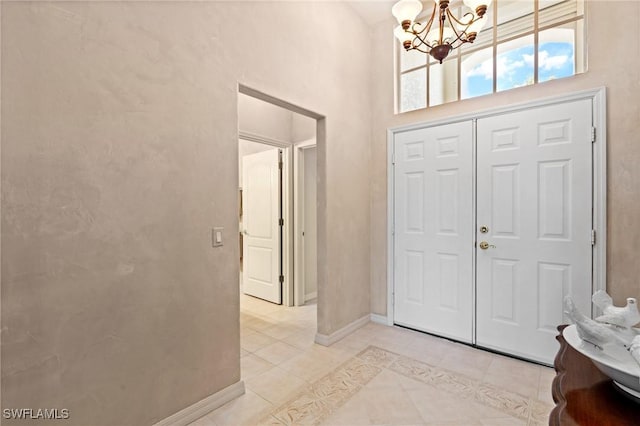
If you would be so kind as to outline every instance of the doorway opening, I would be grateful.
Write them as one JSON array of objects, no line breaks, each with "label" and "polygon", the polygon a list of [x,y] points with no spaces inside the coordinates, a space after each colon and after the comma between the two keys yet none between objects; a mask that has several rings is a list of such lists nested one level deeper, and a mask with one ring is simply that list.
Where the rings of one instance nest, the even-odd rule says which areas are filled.
[{"label": "doorway opening", "polygon": [[296,247],[294,258],[294,302],[297,307],[317,299],[317,210],[316,206],[317,198],[317,151],[315,139],[310,139],[297,144],[294,148],[294,202],[294,247]]},{"label": "doorway opening", "polygon": [[317,294],[317,233],[316,212],[317,208],[316,121],[303,115],[251,96],[240,93],[238,98],[239,112],[239,194],[240,284],[242,293],[274,303],[289,306],[299,306],[315,298]]},{"label": "doorway opening", "polygon": [[263,374],[275,374],[281,364],[302,354],[313,345],[317,327],[317,184],[318,180],[316,143],[318,130],[317,120],[322,117],[240,85],[238,97],[239,135],[238,141],[239,235],[239,275],[241,338],[241,371],[247,387],[251,388],[251,378]]}]

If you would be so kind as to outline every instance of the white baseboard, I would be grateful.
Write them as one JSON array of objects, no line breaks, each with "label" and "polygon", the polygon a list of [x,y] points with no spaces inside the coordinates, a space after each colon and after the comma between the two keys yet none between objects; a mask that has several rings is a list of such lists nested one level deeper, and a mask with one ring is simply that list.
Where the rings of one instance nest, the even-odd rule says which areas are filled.
[{"label": "white baseboard", "polygon": [[317,291],[305,295],[304,299],[305,301],[306,302],[310,300],[316,299],[317,297]]},{"label": "white baseboard", "polygon": [[232,400],[244,394],[245,390],[244,382],[241,380],[190,406],[154,424],[153,426],[185,426],[194,421],[202,417]]},{"label": "white baseboard", "polygon": [[387,316],[372,313],[371,312],[370,317],[371,322],[387,326],[389,325]]},{"label": "white baseboard", "polygon": [[345,337],[353,332],[359,328],[367,324],[370,320],[370,315],[368,314],[361,318],[351,323],[329,335],[317,333],[315,337],[315,342],[321,345],[325,346],[329,346]]}]

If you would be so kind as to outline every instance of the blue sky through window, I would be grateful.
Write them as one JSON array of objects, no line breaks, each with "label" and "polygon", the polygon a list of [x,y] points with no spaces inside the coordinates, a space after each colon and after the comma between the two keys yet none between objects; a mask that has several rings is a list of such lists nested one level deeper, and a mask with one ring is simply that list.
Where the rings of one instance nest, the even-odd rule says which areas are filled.
[{"label": "blue sky through window", "polygon": [[463,98],[467,98],[479,96],[492,93],[493,89],[493,76],[492,78],[493,70],[493,61],[489,59],[470,71],[466,76],[467,82],[467,94],[463,93]]},{"label": "blue sky through window", "polygon": [[[531,44],[498,54],[496,60],[497,90],[500,91],[522,86],[533,83],[534,50]],[[572,43],[560,42],[547,42],[539,45],[538,69],[538,82],[574,75],[574,47]],[[462,94],[463,99],[492,93],[493,61],[489,58],[472,68],[466,75],[466,93]]]},{"label": "blue sky through window", "polygon": [[500,46],[498,46],[498,54],[496,62],[497,68],[497,91],[507,90],[513,88],[524,86],[529,84],[533,84],[534,80],[534,51],[532,43],[525,46],[504,52],[500,52]]},{"label": "blue sky through window", "polygon": [[567,77],[575,74],[574,46],[570,43],[560,42],[547,42],[539,45],[539,73],[538,80],[541,82],[553,79]]}]

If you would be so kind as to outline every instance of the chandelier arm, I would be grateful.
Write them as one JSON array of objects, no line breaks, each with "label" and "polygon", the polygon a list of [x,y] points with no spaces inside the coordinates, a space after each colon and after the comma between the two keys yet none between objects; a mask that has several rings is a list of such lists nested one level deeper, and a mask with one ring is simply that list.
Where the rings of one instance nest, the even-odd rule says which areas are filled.
[{"label": "chandelier arm", "polygon": [[463,25],[467,27],[469,26],[476,21],[483,18],[479,18],[475,19],[473,13],[469,12],[468,12],[463,15],[463,18],[467,16],[467,15],[471,15],[471,19],[469,22],[465,22],[456,18],[453,14],[449,13],[450,18],[457,23],[461,25]]},{"label": "chandelier arm", "polygon": [[[422,34],[426,35],[430,30],[432,26],[436,13],[436,9],[437,5],[434,4],[431,16],[425,27],[420,31],[415,31],[414,26],[420,23],[415,22],[411,28],[411,32],[415,37],[412,43],[412,48],[419,51],[423,53],[430,53],[427,51],[421,50],[416,46],[426,45],[431,50],[433,46],[429,42],[424,40],[421,35]],[[416,38],[420,42],[414,45]]]},{"label": "chandelier arm", "polygon": [[414,46],[409,49],[410,50],[416,50],[422,53],[429,54],[429,50],[424,50],[418,47]]},{"label": "chandelier arm", "polygon": [[458,48],[465,43],[466,43],[469,41],[465,39],[460,39],[456,41],[458,42],[458,44],[454,46],[453,44],[451,45],[452,49],[453,50]]},{"label": "chandelier arm", "polygon": [[[418,35],[416,35],[414,39],[412,41],[412,46],[418,50],[420,50],[416,48],[423,45],[430,49],[434,47],[427,41],[426,41]],[[429,52],[424,52],[427,53]]]},{"label": "chandelier arm", "polygon": [[[418,37],[417,39],[419,43],[413,44],[415,42],[415,38],[412,44],[412,49],[414,49],[424,53],[429,53],[429,52],[433,47],[427,42]],[[426,46],[427,49],[430,49],[428,50],[421,50],[419,47],[422,46]]]},{"label": "chandelier arm", "polygon": [[[466,37],[466,31],[471,24],[470,22],[460,34],[456,29],[455,25],[453,24],[452,19],[456,22],[462,24],[460,25],[465,25],[453,16],[451,12],[447,8],[446,12],[446,16],[449,22],[449,25],[454,33],[456,38],[449,43],[450,47],[451,45],[453,50],[461,45],[455,47],[453,46],[458,40],[461,44],[465,42],[466,38],[463,39],[462,36],[465,35]],[[441,39],[442,37],[442,26],[441,24]]]},{"label": "chandelier arm", "polygon": [[[429,20],[425,26],[421,31],[417,32],[412,28],[412,32],[417,35],[424,33],[427,34],[431,28],[433,22],[436,15],[436,10],[437,6],[435,3],[432,10],[431,16]],[[415,22],[417,23],[414,23],[414,26],[419,23]]]},{"label": "chandelier arm", "polygon": [[463,15],[463,18],[470,15],[470,19],[468,22],[464,22],[462,19],[458,19],[453,15],[449,16],[457,23],[465,27],[462,29],[460,35],[453,25],[452,26],[453,30],[457,37],[462,43],[455,47],[453,47],[454,49],[458,47],[462,44],[468,42],[473,42],[469,40],[469,36],[467,32],[471,25],[483,17],[479,17],[475,18],[472,12],[468,12]]},{"label": "chandelier arm", "polygon": [[425,45],[429,49],[433,48],[432,47],[432,46],[417,35],[416,35],[412,41],[411,48],[410,50],[417,50],[423,53],[427,53],[430,51],[420,49],[420,46]]}]

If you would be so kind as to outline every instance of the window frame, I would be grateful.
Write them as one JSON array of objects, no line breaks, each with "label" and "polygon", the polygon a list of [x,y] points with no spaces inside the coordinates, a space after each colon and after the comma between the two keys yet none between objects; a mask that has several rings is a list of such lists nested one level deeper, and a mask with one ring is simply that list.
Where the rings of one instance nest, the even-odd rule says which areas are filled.
[{"label": "window frame", "polygon": [[[533,85],[539,84],[539,34],[550,29],[562,27],[572,23],[578,27],[581,23],[583,27],[581,37],[574,37],[574,74],[561,78],[568,78],[587,71],[586,50],[586,0],[577,0],[576,15],[544,25],[539,25],[540,13],[540,0],[533,0],[533,27],[529,30],[516,33],[498,40],[498,7],[501,0],[494,0],[490,6],[491,14],[487,13],[492,19],[491,29],[492,39],[490,43],[466,44],[452,51],[445,61],[452,60],[457,60],[457,94],[455,100],[447,101],[434,105],[430,103],[431,66],[438,65],[429,55],[415,51],[410,53],[423,54],[427,56],[425,64],[412,67],[402,70],[402,60],[403,48],[394,36],[395,90],[396,94],[394,108],[396,114],[426,109],[444,104],[462,100],[462,58],[488,48],[492,49],[492,91],[486,94],[465,98],[469,99],[498,93],[497,86],[497,63],[498,45],[533,35],[533,51],[534,55],[533,70]],[[402,75],[424,69],[426,74],[425,107],[402,111]],[[461,5],[452,1],[450,7],[457,8]],[[514,89],[514,88],[499,90],[502,92]],[[424,21],[422,14],[419,19]],[[427,14],[432,13],[428,9]]]}]

